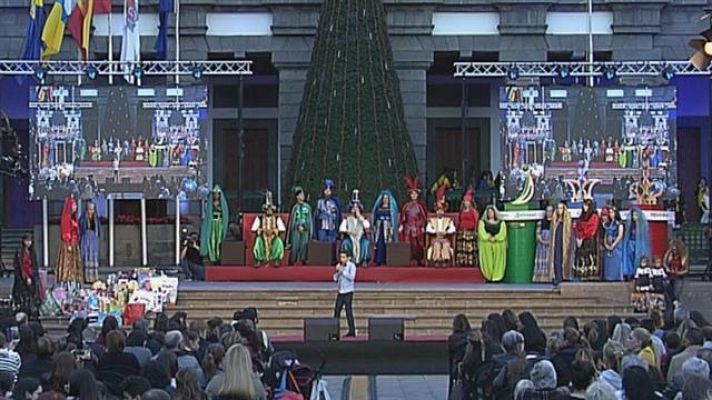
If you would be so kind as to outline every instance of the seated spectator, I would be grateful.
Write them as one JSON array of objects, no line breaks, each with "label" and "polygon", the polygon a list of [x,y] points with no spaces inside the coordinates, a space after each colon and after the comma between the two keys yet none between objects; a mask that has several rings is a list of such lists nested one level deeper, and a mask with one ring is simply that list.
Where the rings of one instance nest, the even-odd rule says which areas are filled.
[{"label": "seated spectator", "polygon": [[146,343],[148,340],[148,332],[141,330],[133,330],[128,336],[126,340],[126,345],[125,352],[134,355],[138,361],[142,368],[152,357],[151,351],[145,347]]},{"label": "seated spectator", "polygon": [[176,376],[176,390],[171,400],[207,400],[206,394],[201,390],[198,378],[193,369],[180,369]]},{"label": "seated spectator", "polygon": [[534,389],[526,390],[521,398],[524,400],[569,400],[569,391],[565,388],[557,388],[557,379],[555,367],[550,361],[543,360],[534,364],[530,373],[530,378],[534,385]]},{"label": "seated spectator", "polygon": [[27,325],[22,325],[18,327],[19,340],[14,350],[20,355],[23,365],[37,357],[37,347],[38,343],[34,331]]},{"label": "seated spectator", "polygon": [[684,349],[682,346],[681,340],[677,332],[668,332],[664,338],[664,342],[666,350],[665,354],[662,358],[661,363],[661,369],[666,377],[669,369],[670,360],[676,355],[683,351]]},{"label": "seated spectator", "polygon": [[146,318],[141,318],[137,320],[132,324],[132,331],[142,331],[148,333],[149,329],[149,322]]},{"label": "seated spectator", "polygon": [[593,382],[586,390],[585,395],[585,400],[618,400],[619,398],[615,390],[611,386],[606,383],[601,381]]},{"label": "seated spectator", "polygon": [[535,389],[534,385],[532,381],[527,379],[521,379],[516,385],[514,391],[514,400],[523,400],[524,393],[528,390],[531,389]]},{"label": "seated spectator", "polygon": [[447,342],[448,344],[449,386],[448,393],[452,391],[452,386],[457,378],[458,372],[458,366],[464,357],[467,345],[467,338],[471,328],[470,324],[467,318],[464,314],[459,314],[454,317],[453,324],[453,330],[449,337]]},{"label": "seated spectator", "polygon": [[105,351],[105,347],[97,342],[99,333],[95,327],[90,325],[85,328],[82,334],[84,341],[84,346],[92,351],[94,357],[99,358]]},{"label": "seated spectator", "polygon": [[678,354],[671,358],[667,376],[667,381],[670,382],[676,374],[680,372],[683,364],[688,359],[696,356],[698,351],[702,348],[703,340],[703,336],[701,330],[695,328],[689,329],[683,337],[683,344],[684,350]]},{"label": "seated spectator", "polygon": [[201,364],[203,370],[207,381],[211,379],[220,372],[222,372],[221,368],[225,353],[225,350],[222,344],[217,343],[213,343],[208,347],[207,352]]},{"label": "seated spectator", "polygon": [[[711,371],[711,376],[712,374],[712,350],[704,348],[699,351],[698,352],[697,357],[707,362],[709,366]],[[712,376],[709,377],[712,378]]]},{"label": "seated spectator", "polygon": [[178,351],[183,341],[183,334],[178,330],[172,330],[167,332],[165,336],[164,349],[168,351]]},{"label": "seated spectator", "polygon": [[643,328],[636,328],[631,333],[626,344],[626,349],[629,351],[637,354],[648,363],[650,367],[658,367],[658,362],[656,359],[655,352],[652,346],[651,336],[649,332]]},{"label": "seated spectator", "polygon": [[622,380],[624,395],[626,400],[653,400],[662,399],[661,395],[655,391],[651,377],[649,375],[647,370],[639,366],[632,366],[623,370],[623,380]]},{"label": "seated spectator", "polygon": [[520,331],[523,335],[525,340],[525,351],[528,353],[543,354],[545,351],[547,340],[545,335],[540,328],[537,321],[531,312],[524,312],[519,315],[518,320],[520,324]]},{"label": "seated spectator", "polygon": [[15,384],[12,393],[12,400],[37,400],[39,396],[43,391],[40,380],[32,377],[20,378]]},{"label": "seated spectator", "polygon": [[6,371],[2,371],[0,374],[0,398],[9,398],[13,389],[14,384],[16,375],[10,372]]},{"label": "seated spectator", "polygon": [[121,390],[120,385],[125,378],[131,376],[139,376],[141,369],[139,362],[133,354],[124,352],[126,339],[124,333],[119,330],[108,332],[106,339],[107,351],[99,359],[97,371],[97,375],[100,380],[106,384],[108,390],[115,395],[121,395]]},{"label": "seated spectator", "polygon": [[115,330],[119,329],[119,324],[116,318],[111,315],[107,315],[103,321],[100,333],[97,339],[97,343],[103,347],[107,347],[107,335],[111,332]]},{"label": "seated spectator", "polygon": [[254,374],[250,355],[248,350],[243,345],[237,344],[229,348],[226,353],[223,365],[224,373],[216,375],[209,383],[206,391],[211,399],[224,400],[266,400],[266,393],[260,379]]},{"label": "seated spectator", "polygon": [[572,329],[576,331],[579,331],[579,325],[578,321],[574,316],[569,316],[564,319],[563,324],[563,330],[565,331],[568,329]]},{"label": "seated spectator", "polygon": [[68,344],[72,344],[77,349],[83,349],[84,344],[83,333],[88,324],[84,318],[73,318],[70,322],[67,328],[67,335],[64,340]]},{"label": "seated spectator", "polygon": [[622,391],[622,378],[620,374],[621,368],[621,364],[624,352],[624,348],[622,344],[614,341],[609,340],[603,348],[602,361],[603,366],[605,369],[600,373],[599,381],[607,384],[612,387],[616,391]]},{"label": "seated spectator", "polygon": [[686,380],[681,393],[681,398],[684,400],[708,400],[712,398],[712,382],[708,379],[697,376],[693,376]]},{"label": "seated spectator", "polygon": [[15,351],[7,347],[6,338],[4,334],[0,333],[0,372],[8,372],[12,374],[13,378],[18,375],[21,366],[22,360],[19,354]]},{"label": "seated spectator", "polygon": [[54,352],[55,350],[53,341],[47,337],[42,337],[37,342],[37,357],[23,364],[20,369],[19,378],[26,378],[30,377],[39,380],[41,384],[47,385],[49,377],[55,366],[53,359]]},{"label": "seated spectator", "polygon": [[96,380],[94,374],[90,371],[86,369],[81,369],[74,372],[70,377],[69,390],[69,395],[80,400],[103,400],[103,397],[101,393],[101,386]]},{"label": "seated spectator", "polygon": [[178,369],[191,369],[199,381],[199,387],[203,387],[207,384],[204,373],[199,362],[197,354],[199,347],[198,341],[199,337],[195,331],[188,330],[183,337],[183,341],[178,351],[176,352],[178,365]]},{"label": "seated spectator", "polygon": [[37,399],[38,400],[64,400],[66,399],[64,395],[53,391],[48,391],[50,392],[44,392],[39,395]]},{"label": "seated spectator", "polygon": [[611,340],[616,341],[620,343],[625,344],[628,340],[633,329],[626,323],[618,323],[614,328],[613,332],[611,336]]},{"label": "seated spectator", "polygon": [[142,395],[147,391],[151,390],[151,384],[146,378],[138,376],[140,377],[129,377],[124,380],[121,385],[122,389],[123,396],[123,400],[140,400]]},{"label": "seated spectator", "polygon": [[156,316],[153,329],[154,331],[161,332],[165,334],[169,331],[168,327],[169,323],[169,319],[167,315],[163,312],[159,312]]},{"label": "seated spectator", "polygon": [[170,318],[168,322],[168,326],[169,330],[178,330],[182,332],[186,330],[188,326],[187,321],[187,313],[182,311],[178,311]]},{"label": "seated spectator", "polygon": [[569,327],[564,330],[564,344],[554,356],[551,361],[555,367],[558,380],[557,386],[568,386],[571,380],[570,371],[570,367],[575,359],[577,354],[581,348],[579,332],[573,328]]},{"label": "seated spectator", "polygon": [[145,393],[141,396],[141,400],[171,400],[169,394],[162,390],[158,389],[152,389]]},{"label": "seated spectator", "polygon": [[675,399],[677,395],[681,392],[686,381],[692,377],[700,377],[708,380],[710,373],[710,368],[708,362],[696,357],[692,357],[685,361],[682,367],[682,372],[674,376],[672,380],[669,381],[662,395],[667,399]]},{"label": "seated spectator", "polygon": [[517,382],[527,376],[527,370],[526,355],[524,351],[524,338],[522,334],[516,331],[508,331],[503,335],[502,342],[505,353],[494,358],[495,370],[497,374],[492,384],[494,389],[496,399],[512,399],[514,388]]},{"label": "seated spectator", "polygon": [[154,356],[158,354],[165,345],[165,332],[159,331],[154,329],[153,331],[148,334],[148,338],[146,344],[146,346]]},{"label": "seated spectator", "polygon": [[61,352],[55,358],[55,365],[49,379],[49,385],[48,389],[62,394],[66,396],[69,394],[69,383],[72,373],[78,369],[78,366],[74,356],[68,352]]},{"label": "seated spectator", "polygon": [[143,368],[142,376],[148,380],[152,389],[158,389],[167,393],[173,393],[173,389],[171,386],[171,376],[169,370],[166,369],[163,364],[157,361],[149,361]]},{"label": "seated spectator", "polygon": [[577,360],[572,363],[571,370],[571,388],[572,392],[570,396],[571,399],[585,399],[585,392],[589,385],[593,382],[595,375],[595,369],[592,363],[587,361]]}]

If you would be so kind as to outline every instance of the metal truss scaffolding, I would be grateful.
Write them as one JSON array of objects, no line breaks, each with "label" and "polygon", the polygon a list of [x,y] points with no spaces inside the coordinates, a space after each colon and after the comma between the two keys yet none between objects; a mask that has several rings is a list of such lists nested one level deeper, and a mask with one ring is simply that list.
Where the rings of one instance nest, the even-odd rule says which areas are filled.
[{"label": "metal truss scaffolding", "polygon": [[34,75],[40,70],[51,76],[79,76],[84,75],[91,71],[99,76],[120,76],[128,74],[137,69],[141,70],[143,76],[187,76],[194,75],[198,69],[203,76],[252,75],[252,61],[246,60],[224,61],[152,61],[132,62],[110,61],[30,61],[0,60],[0,75]]},{"label": "metal truss scaffolding", "polygon": [[669,76],[680,75],[709,75],[711,70],[699,70],[687,61],[622,61],[620,62],[596,62],[592,63],[580,62],[516,62],[512,63],[502,62],[454,62],[455,70],[454,77],[508,77],[515,73],[519,77],[560,77],[564,73],[568,76],[578,77],[605,76],[612,74],[618,77],[630,77],[661,76],[665,74]]}]

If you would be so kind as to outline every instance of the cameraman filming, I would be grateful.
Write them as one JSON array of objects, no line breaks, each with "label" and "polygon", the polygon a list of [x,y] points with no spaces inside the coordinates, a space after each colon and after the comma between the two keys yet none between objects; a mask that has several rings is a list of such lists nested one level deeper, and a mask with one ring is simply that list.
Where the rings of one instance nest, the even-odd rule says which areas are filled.
[{"label": "cameraman filming", "polygon": [[204,268],[202,258],[200,254],[200,246],[197,232],[189,233],[183,243],[181,254],[181,264],[185,278],[188,281],[195,279],[200,281],[204,280]]}]

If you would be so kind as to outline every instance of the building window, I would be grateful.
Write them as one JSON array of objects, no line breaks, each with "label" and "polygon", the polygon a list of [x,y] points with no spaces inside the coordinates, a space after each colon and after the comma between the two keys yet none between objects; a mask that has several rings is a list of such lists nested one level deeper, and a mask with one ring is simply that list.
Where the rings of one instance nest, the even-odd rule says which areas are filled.
[{"label": "building window", "polygon": [[432,35],[499,35],[500,14],[496,12],[434,12],[432,17],[433,31]]}]

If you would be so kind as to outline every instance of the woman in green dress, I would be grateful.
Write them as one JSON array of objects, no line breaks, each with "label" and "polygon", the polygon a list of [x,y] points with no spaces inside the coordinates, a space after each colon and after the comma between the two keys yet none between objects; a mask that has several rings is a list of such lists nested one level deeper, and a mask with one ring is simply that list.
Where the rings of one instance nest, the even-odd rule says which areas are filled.
[{"label": "woman in green dress", "polygon": [[216,184],[204,204],[204,211],[201,229],[200,248],[200,253],[203,257],[207,256],[211,264],[220,264],[221,258],[221,246],[226,237],[229,219],[229,212],[226,199],[220,187]]},{"label": "woman in green dress", "polygon": [[480,268],[485,279],[490,282],[499,282],[504,278],[506,263],[507,235],[507,230],[506,223],[499,218],[496,209],[491,205],[485,209],[484,216],[478,223],[478,234],[479,256]]}]

